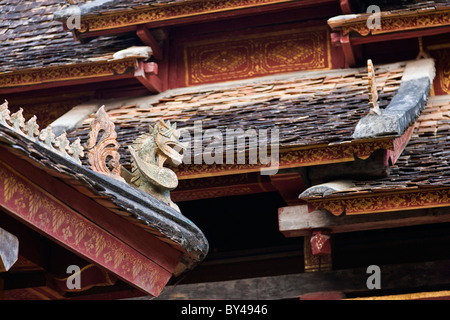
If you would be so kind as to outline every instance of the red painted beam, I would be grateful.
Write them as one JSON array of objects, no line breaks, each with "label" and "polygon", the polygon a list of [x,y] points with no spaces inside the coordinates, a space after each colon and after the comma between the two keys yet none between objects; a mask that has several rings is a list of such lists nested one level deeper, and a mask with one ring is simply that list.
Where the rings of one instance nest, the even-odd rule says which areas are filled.
[{"label": "red painted beam", "polygon": [[0,164],[0,205],[5,211],[40,233],[83,258],[96,264],[108,270],[126,282],[153,296],[158,296],[169,280],[172,274],[117,238],[112,234],[91,221],[82,216],[70,207],[58,201],[48,192],[32,183],[26,178],[4,163]]},{"label": "red painted beam", "polygon": [[416,30],[401,32],[379,35],[359,36],[351,37],[351,42],[353,45],[357,45],[371,43],[388,41],[422,37],[427,36],[450,33],[450,26],[445,27],[431,28],[430,29]]},{"label": "red painted beam", "polygon": [[[155,28],[184,25],[193,23],[208,22],[213,20],[226,19],[237,17],[253,16],[258,14],[271,13],[286,10],[291,10],[297,8],[305,8],[326,4],[335,5],[339,8],[335,0],[304,0],[302,1],[290,1],[285,3],[273,4],[269,4],[241,9],[232,9],[228,11],[218,12],[207,12],[203,14],[158,21],[154,21],[144,24],[148,28]],[[82,39],[96,37],[103,35],[109,35],[132,31],[136,31],[136,25],[127,25],[120,27],[82,33],[77,33],[77,38]]]},{"label": "red painted beam", "polygon": [[[137,61],[137,67],[133,70],[127,70],[121,74],[112,69],[110,75],[91,75],[88,77],[81,77],[77,79],[70,78],[62,78],[51,81],[39,82],[14,86],[0,88],[0,94],[11,94],[25,92],[35,90],[42,90],[63,87],[74,86],[88,84],[101,83],[109,81],[133,79],[137,79],[146,88],[151,92],[162,92],[162,85],[158,75],[158,65],[155,63],[145,63],[141,61]],[[68,68],[72,67],[77,68],[78,64],[73,66],[62,66],[62,68]],[[44,75],[46,72],[45,68],[39,71]],[[24,70],[20,72],[25,72],[28,70]],[[52,72],[53,68],[48,71]]]},{"label": "red painted beam", "polygon": [[141,40],[144,44],[152,48],[153,54],[152,54],[155,60],[162,60],[163,58],[163,53],[162,49],[156,40],[151,33],[148,28],[147,28],[142,25],[138,25],[136,31],[137,36],[138,36]]},{"label": "red painted beam", "polygon": [[136,70],[135,69],[134,77],[144,86],[152,93],[158,93],[162,91],[162,83],[160,79],[157,74],[158,74],[158,69],[156,64],[152,62],[148,63],[140,62]]},{"label": "red painted beam", "polygon": [[352,67],[356,65],[356,58],[349,35],[343,35],[341,34],[340,38],[340,42],[345,58],[345,63],[347,67]]},{"label": "red painted beam", "polygon": [[59,180],[38,169],[25,160],[18,158],[5,149],[0,147],[0,161],[8,163],[14,163],[15,170],[20,174],[27,177],[31,182],[46,190],[49,193],[57,200],[70,205],[76,211],[102,228],[113,232],[116,237],[131,247],[153,260],[159,265],[172,272],[173,272],[181,256],[181,253],[155,237],[141,228],[133,224],[126,222],[123,218],[107,209],[88,197]]}]

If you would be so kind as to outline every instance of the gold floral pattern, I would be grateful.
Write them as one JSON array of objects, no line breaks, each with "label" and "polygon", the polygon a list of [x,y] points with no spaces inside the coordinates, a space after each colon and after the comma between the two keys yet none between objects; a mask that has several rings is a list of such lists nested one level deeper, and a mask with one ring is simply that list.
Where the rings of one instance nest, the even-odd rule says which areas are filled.
[{"label": "gold floral pattern", "polygon": [[327,28],[319,27],[317,28],[307,28],[247,35],[231,39],[228,37],[205,41],[198,41],[186,44],[184,50],[186,81],[187,85],[233,80],[284,72],[289,72],[305,70],[318,70],[331,68],[330,53]]},{"label": "gold floral pattern", "polygon": [[0,87],[5,88],[19,86],[33,85],[58,81],[62,81],[100,77],[107,76],[112,76],[116,74],[123,74],[129,70],[134,71],[137,66],[136,58],[129,58],[119,60],[94,62],[92,63],[85,63],[73,65],[69,65],[55,66],[46,68],[32,69],[0,74]]},{"label": "gold floral pattern", "polygon": [[189,1],[178,3],[174,3],[170,5],[151,6],[144,8],[120,11],[107,14],[86,16],[82,18],[81,23],[80,33],[85,33],[111,29],[159,21],[163,21],[212,13],[253,7],[263,5],[291,2],[293,0],[201,0],[197,1]]},{"label": "gold floral pattern", "polygon": [[418,190],[417,189],[409,190],[394,190],[387,192],[376,194],[352,195],[345,197],[335,197],[320,199],[312,199],[308,200],[308,207],[310,211],[325,209],[338,216],[344,213],[347,215],[406,210],[410,210],[422,208],[429,208],[450,206],[450,189],[446,188],[440,189]]},{"label": "gold floral pattern", "polygon": [[85,218],[70,208],[61,203],[46,192],[30,182],[4,163],[0,162],[0,206],[37,228],[54,240],[63,244],[87,259],[95,262],[99,265],[106,268],[119,277],[152,295],[157,297],[171,277],[171,273],[162,268],[95,224]]},{"label": "gold floral pattern", "polygon": [[362,20],[354,22],[350,22],[342,26],[343,34],[348,34],[353,31],[358,33],[363,36],[381,34],[425,28],[429,28],[443,26],[448,26],[450,19],[450,10],[435,10],[437,11],[421,13],[412,12],[408,14],[396,15],[381,15],[381,29],[369,29],[367,25],[367,20]]},{"label": "gold floral pattern", "polygon": [[[290,168],[302,166],[308,166],[333,163],[351,161],[355,161],[355,156],[360,159],[366,159],[377,149],[394,150],[394,138],[384,138],[369,140],[359,140],[341,144],[331,145],[310,145],[293,149],[280,150],[279,156],[278,167],[280,169]],[[173,170],[177,175],[179,180],[206,177],[218,176],[226,173],[227,174],[257,172],[264,168],[269,168],[271,164],[264,165],[260,164],[251,164],[247,160],[245,164],[218,164],[214,163],[206,165],[192,164],[183,164]]]}]

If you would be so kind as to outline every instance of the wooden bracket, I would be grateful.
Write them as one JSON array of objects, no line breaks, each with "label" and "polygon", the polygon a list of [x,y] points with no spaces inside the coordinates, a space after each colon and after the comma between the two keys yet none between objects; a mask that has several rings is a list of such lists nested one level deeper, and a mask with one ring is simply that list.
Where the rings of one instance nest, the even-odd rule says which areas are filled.
[{"label": "wooden bracket", "polygon": [[332,46],[337,47],[341,47],[345,60],[345,66],[348,67],[352,67],[356,65],[357,61],[356,53],[355,52],[354,48],[351,43],[349,34],[345,35],[344,35],[341,30],[340,32],[331,32],[330,35],[331,42]]},{"label": "wooden bracket", "polygon": [[153,36],[149,30],[149,29],[142,25],[138,25],[136,29],[136,33],[137,35],[144,44],[152,48],[154,60],[162,60],[163,58],[163,51],[161,47]]},{"label": "wooden bracket", "polygon": [[279,192],[285,201],[287,205],[293,205],[304,204],[305,202],[298,198],[298,194],[304,191],[307,187],[305,182],[303,178],[299,172],[295,172],[293,173],[288,173],[273,175],[270,176],[270,180],[272,184]]},{"label": "wooden bracket", "polygon": [[162,91],[162,82],[158,75],[158,65],[153,62],[146,62],[140,61],[135,71],[134,75],[136,79],[152,93],[158,93]]},{"label": "wooden bracket", "polygon": [[352,67],[356,65],[356,57],[351,43],[349,34],[345,35],[341,34],[340,39],[341,46],[344,54],[345,59],[345,63],[347,67]]}]

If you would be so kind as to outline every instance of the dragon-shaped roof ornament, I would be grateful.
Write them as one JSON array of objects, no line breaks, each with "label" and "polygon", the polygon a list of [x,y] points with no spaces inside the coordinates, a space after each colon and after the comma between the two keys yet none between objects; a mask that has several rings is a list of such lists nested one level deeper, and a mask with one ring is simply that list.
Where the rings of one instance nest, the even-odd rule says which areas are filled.
[{"label": "dragon-shaped roof ornament", "polygon": [[150,133],[139,136],[132,145],[128,147],[132,157],[131,166],[132,164],[132,177],[131,182],[139,188],[154,196],[179,211],[178,206],[171,201],[169,191],[175,189],[178,184],[178,179],[175,173],[171,169],[163,167],[166,162],[170,163],[174,166],[180,165],[182,161],[182,154],[179,152],[186,149],[186,145],[179,142],[180,132],[176,128],[176,124],[172,125],[170,123],[160,120],[152,127],[150,125]]},{"label": "dragon-shaped roof ornament", "polygon": [[87,147],[89,151],[88,158],[92,170],[129,183],[150,194],[180,212],[177,205],[170,200],[170,191],[176,188],[178,184],[178,178],[172,170],[163,166],[167,163],[177,167],[182,161],[182,150],[186,149],[186,145],[179,142],[180,133],[175,124],[171,126],[170,121],[166,122],[159,120],[154,126],[150,126],[150,133],[139,136],[129,148],[132,157],[131,164],[131,173],[119,163],[120,156],[118,152],[120,146],[116,140],[117,134],[113,123],[102,106],[97,112],[95,117],[91,124]]}]

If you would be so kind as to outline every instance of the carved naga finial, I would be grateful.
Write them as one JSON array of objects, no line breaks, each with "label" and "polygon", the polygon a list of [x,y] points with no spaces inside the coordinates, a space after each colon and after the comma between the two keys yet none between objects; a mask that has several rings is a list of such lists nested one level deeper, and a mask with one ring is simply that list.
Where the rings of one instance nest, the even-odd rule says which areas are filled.
[{"label": "carved naga finial", "polygon": [[132,166],[132,177],[131,181],[134,185],[164,202],[175,209],[179,211],[178,206],[171,201],[169,191],[177,187],[178,183],[178,179],[175,173],[171,169],[163,167],[166,162],[170,162],[174,166],[181,164],[182,158],[181,151],[186,149],[186,145],[179,142],[180,132],[176,129],[176,125],[171,125],[170,122],[165,122],[160,120],[152,127],[150,127],[150,133],[139,136],[129,148],[132,158],[131,164]]},{"label": "carved naga finial", "polygon": [[[6,101],[0,105],[0,124],[30,140],[36,142],[49,149],[58,153],[66,158],[81,164],[80,156],[83,156],[83,152],[79,150],[76,152],[71,152],[72,148],[77,148],[80,141],[70,144],[65,132],[56,138],[50,126],[40,131],[36,116],[32,116],[27,122],[23,115],[23,109],[21,108],[16,112],[12,114],[11,113],[8,106],[8,101]],[[67,152],[68,150],[71,155],[70,156]]]},{"label": "carved naga finial", "polygon": [[[116,141],[117,135],[114,124],[108,116],[103,105],[97,112],[94,119],[91,123],[89,137],[87,142],[88,160],[92,170],[104,174],[121,181],[125,181],[120,175],[121,170],[120,159],[120,155],[118,151],[120,144]],[[103,135],[99,135],[102,131]]]},{"label": "carved naga finial", "polygon": [[380,115],[381,113],[378,102],[378,95],[376,82],[375,75],[374,67],[371,59],[368,59],[367,64],[368,73],[369,91],[369,103],[371,107],[369,114],[375,114]]}]

